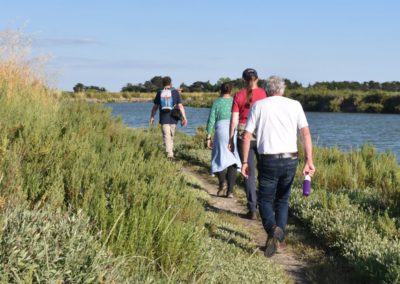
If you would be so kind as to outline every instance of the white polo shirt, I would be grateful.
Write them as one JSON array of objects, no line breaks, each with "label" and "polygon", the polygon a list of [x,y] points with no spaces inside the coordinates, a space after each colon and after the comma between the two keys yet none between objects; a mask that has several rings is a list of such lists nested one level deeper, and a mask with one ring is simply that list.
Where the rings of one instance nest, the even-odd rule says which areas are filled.
[{"label": "white polo shirt", "polygon": [[305,114],[301,105],[298,101],[281,96],[272,96],[256,102],[251,109],[248,118],[245,130],[251,133],[255,132],[257,137],[257,148],[259,154],[269,154],[290,153],[297,152],[297,130],[308,126],[308,123]]}]

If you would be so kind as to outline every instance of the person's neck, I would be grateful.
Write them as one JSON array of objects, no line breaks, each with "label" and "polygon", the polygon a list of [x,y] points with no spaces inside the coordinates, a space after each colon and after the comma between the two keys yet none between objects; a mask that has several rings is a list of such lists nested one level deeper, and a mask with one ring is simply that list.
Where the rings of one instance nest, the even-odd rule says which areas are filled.
[{"label": "person's neck", "polygon": [[223,98],[229,98],[232,96],[229,94],[224,94],[220,96]]}]

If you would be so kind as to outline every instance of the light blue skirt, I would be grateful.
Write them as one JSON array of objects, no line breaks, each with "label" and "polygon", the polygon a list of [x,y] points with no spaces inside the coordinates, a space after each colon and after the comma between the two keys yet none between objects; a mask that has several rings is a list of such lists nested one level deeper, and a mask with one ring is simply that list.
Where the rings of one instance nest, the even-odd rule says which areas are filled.
[{"label": "light blue skirt", "polygon": [[[230,120],[221,120],[216,123],[215,127],[215,131],[213,144],[211,166],[211,172],[216,173],[224,170],[228,167],[232,165],[236,164],[238,169],[242,168],[241,167],[241,163],[235,142],[235,149],[233,153],[228,149],[229,137],[229,128]],[[234,140],[236,143],[236,134]]]}]

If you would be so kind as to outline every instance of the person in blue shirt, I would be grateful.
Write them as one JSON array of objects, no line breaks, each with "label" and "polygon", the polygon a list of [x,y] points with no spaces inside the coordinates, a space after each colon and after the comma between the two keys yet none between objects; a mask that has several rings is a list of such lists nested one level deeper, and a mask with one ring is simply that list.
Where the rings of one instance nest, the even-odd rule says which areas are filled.
[{"label": "person in blue shirt", "polygon": [[181,113],[181,126],[187,126],[187,120],[185,112],[180,94],[178,90],[172,87],[172,81],[170,77],[167,76],[162,78],[164,88],[158,91],[154,99],[154,104],[151,111],[150,124],[153,125],[154,123],[154,118],[158,109],[160,112],[159,119],[159,123],[161,124],[163,139],[164,144],[166,153],[168,158],[174,159],[173,146],[174,138],[178,119],[171,115],[174,108],[178,108]]}]

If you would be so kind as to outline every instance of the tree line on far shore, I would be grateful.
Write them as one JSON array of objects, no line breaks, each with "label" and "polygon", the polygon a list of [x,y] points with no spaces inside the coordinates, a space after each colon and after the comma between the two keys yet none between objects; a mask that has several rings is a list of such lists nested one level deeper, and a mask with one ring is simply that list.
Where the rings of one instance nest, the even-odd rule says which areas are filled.
[{"label": "tree line on far shore", "polygon": [[[298,82],[285,79],[286,86],[288,90],[311,88],[315,89],[336,90],[370,91],[377,90],[393,92],[400,92],[400,81],[383,82],[369,81],[364,82],[348,81],[336,81],[326,82],[328,81],[318,82],[304,86]],[[189,85],[183,83],[179,86],[183,92],[217,92],[221,84],[225,82],[231,82],[233,89],[240,89],[244,87],[244,83],[242,79],[232,79],[228,77],[222,77],[214,84],[210,83],[210,81],[196,81]],[[133,92],[144,93],[155,92],[163,87],[162,82],[162,76],[154,76],[153,78],[143,83],[134,84],[128,83],[121,88],[121,92]],[[108,91],[104,87],[90,86],[86,86],[82,83],[78,83],[72,88],[75,93],[89,91],[104,92]],[[260,79],[258,84],[262,87],[265,82],[265,80]]]}]

